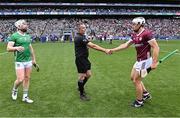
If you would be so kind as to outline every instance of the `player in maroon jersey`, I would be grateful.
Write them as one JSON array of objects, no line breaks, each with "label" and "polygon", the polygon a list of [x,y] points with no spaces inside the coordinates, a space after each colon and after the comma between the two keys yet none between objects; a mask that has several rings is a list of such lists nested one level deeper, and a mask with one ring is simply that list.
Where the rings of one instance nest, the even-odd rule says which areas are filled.
[{"label": "player in maroon jersey", "polygon": [[[131,74],[131,79],[133,82],[135,86],[136,92],[136,99],[133,103],[132,105],[135,107],[139,107],[143,106],[143,102],[146,100],[151,98],[150,94],[146,89],[142,81],[142,79],[140,75],[141,70],[147,68],[152,67],[150,68],[154,69],[156,68],[158,63],[159,47],[155,39],[152,34],[152,32],[147,29],[144,28],[145,20],[143,17],[137,17],[133,19],[132,24],[132,28],[134,31],[131,36],[131,40],[130,40],[123,44],[115,48],[111,49],[112,52],[114,52],[122,50],[127,48],[131,45],[134,44],[136,49],[137,55],[137,59],[132,69]],[[151,53],[151,47],[153,49],[152,56]]]}]

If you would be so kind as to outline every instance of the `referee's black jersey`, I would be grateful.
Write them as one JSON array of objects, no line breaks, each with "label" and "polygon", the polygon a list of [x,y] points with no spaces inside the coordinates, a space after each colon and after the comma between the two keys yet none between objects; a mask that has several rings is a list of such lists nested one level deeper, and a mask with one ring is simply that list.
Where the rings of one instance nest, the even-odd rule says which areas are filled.
[{"label": "referee's black jersey", "polygon": [[89,53],[87,45],[89,41],[87,40],[86,35],[83,35],[79,33],[77,33],[77,36],[76,34],[74,42],[75,46],[75,54],[76,58],[81,57],[88,57],[89,55]]}]

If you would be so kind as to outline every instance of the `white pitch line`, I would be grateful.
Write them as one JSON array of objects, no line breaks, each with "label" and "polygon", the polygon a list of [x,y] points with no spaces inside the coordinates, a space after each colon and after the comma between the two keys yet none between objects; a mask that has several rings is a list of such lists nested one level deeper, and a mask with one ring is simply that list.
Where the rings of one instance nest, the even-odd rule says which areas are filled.
[{"label": "white pitch line", "polygon": [[3,55],[9,53],[7,52],[2,52],[4,53],[0,53],[0,55]]},{"label": "white pitch line", "polygon": [[[170,51],[159,51],[161,52],[165,52],[165,53]],[[175,53],[176,55],[180,55],[180,53]]]}]

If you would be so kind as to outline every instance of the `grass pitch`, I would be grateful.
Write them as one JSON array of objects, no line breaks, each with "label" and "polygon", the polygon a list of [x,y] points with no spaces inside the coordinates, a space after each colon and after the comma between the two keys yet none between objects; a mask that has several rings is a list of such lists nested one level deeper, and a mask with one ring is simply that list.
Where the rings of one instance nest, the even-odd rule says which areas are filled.
[{"label": "grass pitch", "polygon": [[[144,83],[149,91],[152,95],[152,99],[145,103],[144,107],[140,108],[134,108],[130,106],[135,97],[135,90],[133,84],[130,79],[130,72],[136,58],[136,53],[134,48],[132,47],[126,50],[109,55],[90,49],[90,58],[92,65],[92,77],[88,82],[86,88],[87,93],[91,97],[91,101],[85,102],[80,101],[78,92],[77,91],[77,77],[78,77],[74,61],[74,47],[73,43],[35,43],[33,46],[35,50],[37,61],[41,69],[39,73],[33,69],[30,87],[30,97],[34,100],[34,104],[27,104],[22,102],[22,87],[20,87],[17,101],[11,101],[11,91],[13,83],[15,79],[14,60],[13,53],[8,53],[0,56],[0,117],[61,117],[65,116],[72,117],[83,117],[87,116],[96,117],[145,117],[147,116],[152,117],[180,117],[180,60],[180,54],[173,55],[171,58],[159,65],[157,69],[151,72],[144,81]],[[167,53],[176,49],[180,49],[180,41],[159,41],[160,49],[160,58],[167,54]],[[107,48],[112,48],[118,46],[123,41],[114,41],[112,45],[105,42],[102,43],[96,42],[95,43]],[[0,45],[0,53],[5,51],[6,45],[2,43]]]}]

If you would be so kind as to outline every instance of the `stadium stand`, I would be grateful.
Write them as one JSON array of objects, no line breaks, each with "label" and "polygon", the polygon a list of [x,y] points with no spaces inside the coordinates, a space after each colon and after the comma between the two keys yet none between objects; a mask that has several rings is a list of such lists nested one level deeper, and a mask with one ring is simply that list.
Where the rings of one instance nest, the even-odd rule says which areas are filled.
[{"label": "stadium stand", "polygon": [[[113,3],[79,3],[48,3],[44,4],[40,3],[29,2],[27,3],[21,2],[19,3],[0,3],[1,8],[0,9],[1,22],[0,27],[1,30],[0,35],[1,39],[5,41],[7,40],[9,35],[16,30],[13,24],[16,20],[20,18],[24,18],[28,20],[30,27],[28,32],[33,36],[34,41],[39,40],[43,42],[51,40],[51,41],[55,41],[60,40],[68,35],[71,40],[74,35],[76,27],[79,22],[85,22],[88,27],[88,31],[87,34],[94,37],[98,39],[102,38],[105,39],[110,35],[113,35],[113,38],[121,40],[124,39],[129,39],[131,30],[130,24],[133,16],[144,16],[147,20],[147,27],[153,31],[157,39],[180,39],[180,28],[179,30],[180,22],[180,5],[174,4],[155,4],[157,5],[149,4],[133,4],[133,5],[121,3],[117,4]],[[11,7],[15,5],[17,7]],[[13,17],[16,16],[16,19]]]}]

